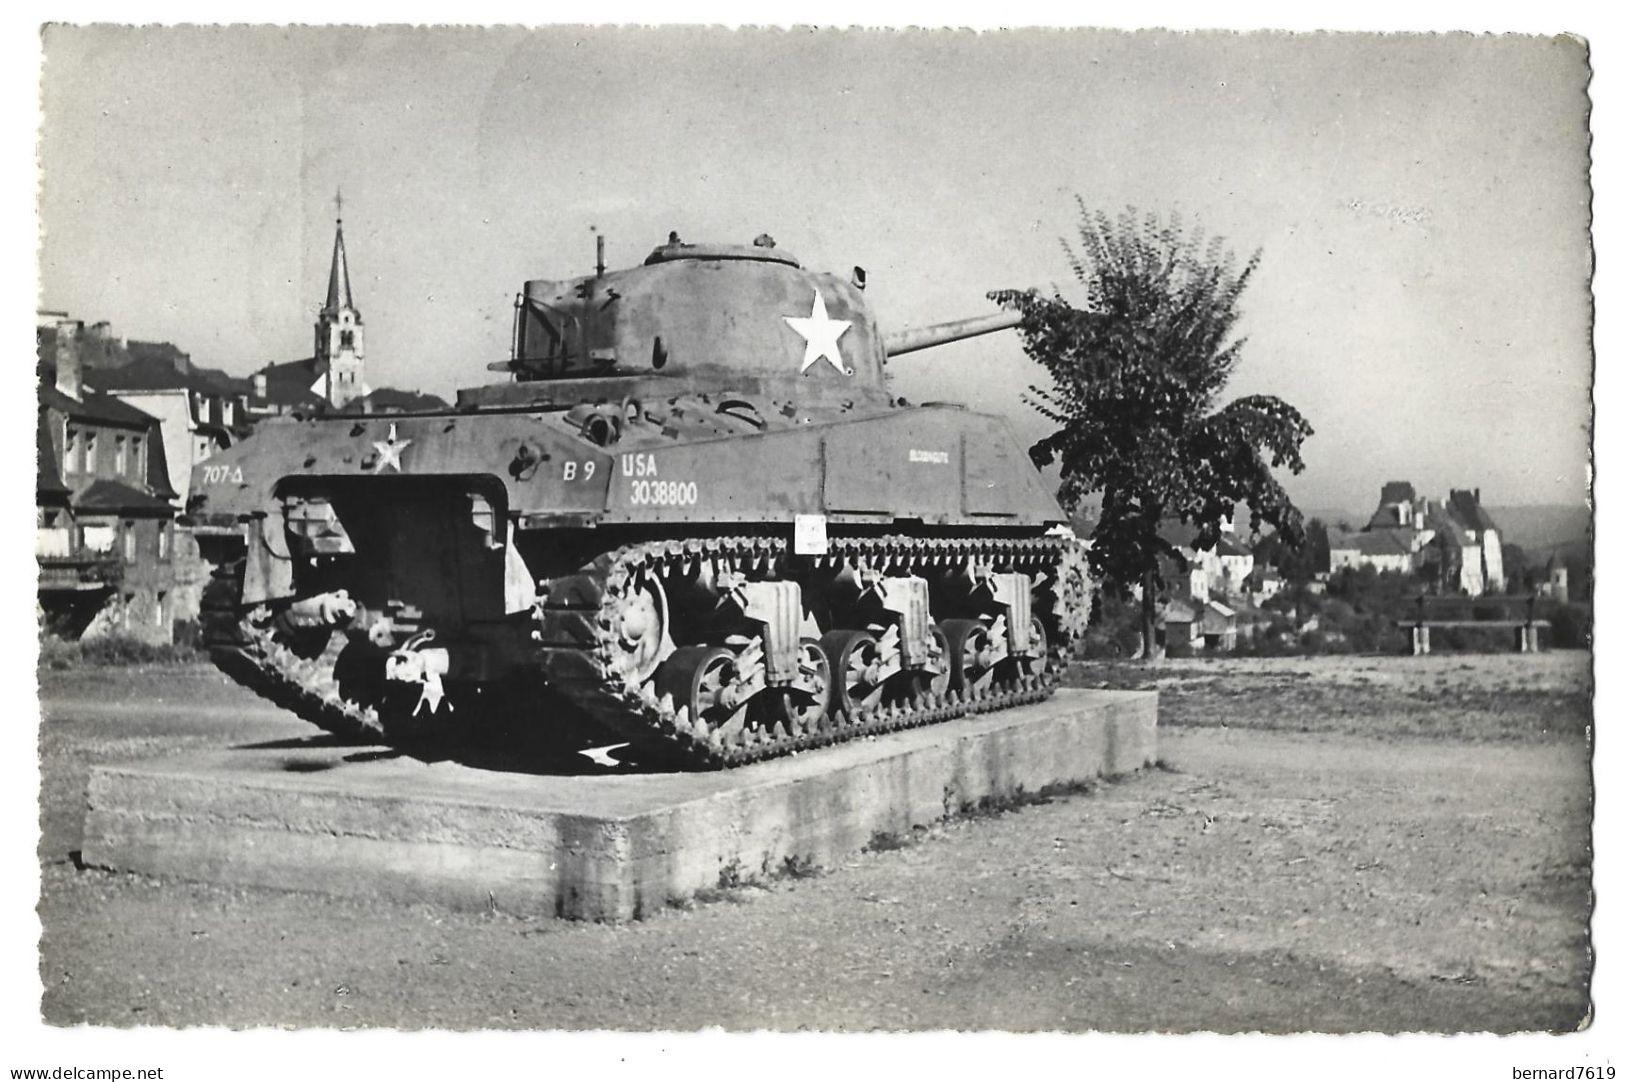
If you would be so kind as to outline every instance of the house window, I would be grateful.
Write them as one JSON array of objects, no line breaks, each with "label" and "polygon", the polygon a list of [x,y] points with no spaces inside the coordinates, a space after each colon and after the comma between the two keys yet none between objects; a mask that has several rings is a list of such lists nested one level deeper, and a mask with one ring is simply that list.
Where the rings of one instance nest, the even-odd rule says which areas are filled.
[{"label": "house window", "polygon": [[138,437],[132,437],[130,443],[130,464],[132,477],[141,478],[144,473],[144,461],[142,457],[142,439]]},{"label": "house window", "polygon": [[157,555],[160,560],[167,560],[169,555],[170,527],[168,523],[161,523],[158,528],[157,549]]},{"label": "house window", "polygon": [[64,466],[67,471],[77,473],[81,468],[79,458],[80,453],[81,435],[79,430],[70,427],[66,431],[64,462]]},{"label": "house window", "polygon": [[167,591],[159,591],[156,596],[156,602],[154,608],[154,622],[155,626],[162,628],[165,622],[165,603],[167,595]]},{"label": "house window", "polygon": [[84,442],[84,473],[95,473],[97,466],[97,434],[93,432],[85,433]]},{"label": "house window", "polygon": [[127,472],[128,462],[126,439],[122,436],[116,436],[115,440],[114,461],[114,471],[116,475],[122,476]]},{"label": "house window", "polygon": [[116,542],[117,529],[116,524],[100,522],[83,523],[79,528],[79,548],[84,551],[101,554],[113,552]]},{"label": "house window", "polygon": [[135,523],[127,520],[124,524],[122,543],[124,561],[128,563],[135,562],[137,549],[136,542]]},{"label": "house window", "polygon": [[350,330],[342,330],[340,334],[340,346],[341,350],[348,350],[353,349],[354,341],[354,333]]}]

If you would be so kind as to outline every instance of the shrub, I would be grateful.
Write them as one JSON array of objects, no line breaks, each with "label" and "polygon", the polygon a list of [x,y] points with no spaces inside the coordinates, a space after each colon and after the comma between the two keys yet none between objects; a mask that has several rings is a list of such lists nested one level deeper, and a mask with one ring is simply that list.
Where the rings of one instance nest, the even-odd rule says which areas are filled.
[{"label": "shrub", "polygon": [[151,643],[125,636],[107,636],[85,640],[69,641],[48,636],[41,639],[40,648],[40,666],[55,670],[63,670],[83,666],[126,666],[146,664],[168,665],[192,663],[203,659],[204,655],[194,646],[185,644]]},{"label": "shrub", "polygon": [[1516,632],[1510,628],[1437,627],[1430,630],[1430,646],[1435,651],[1454,651],[1480,653],[1510,652],[1516,649]]},{"label": "shrub", "polygon": [[1091,620],[1084,637],[1082,656],[1089,659],[1132,658],[1140,652],[1140,614],[1137,606],[1103,592],[1096,599],[1091,615]]},{"label": "shrub", "polygon": [[1556,648],[1589,649],[1591,645],[1591,614],[1589,606],[1562,604],[1551,614],[1551,645]]}]

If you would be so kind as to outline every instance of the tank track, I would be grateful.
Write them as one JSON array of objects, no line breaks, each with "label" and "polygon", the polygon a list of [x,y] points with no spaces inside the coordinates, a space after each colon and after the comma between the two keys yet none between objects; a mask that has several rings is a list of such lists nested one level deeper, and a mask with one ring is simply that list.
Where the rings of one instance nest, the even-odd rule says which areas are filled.
[{"label": "tank track", "polygon": [[666,755],[693,768],[731,767],[871,735],[935,723],[963,715],[995,711],[1047,698],[1058,684],[1088,615],[1089,585],[1081,547],[1070,538],[1050,537],[1005,540],[982,538],[923,539],[898,536],[829,539],[829,557],[883,563],[898,574],[969,559],[990,560],[1038,579],[1033,606],[1049,628],[1049,661],[1043,674],[1020,677],[978,692],[917,695],[913,700],[847,715],[833,708],[810,727],[788,720],[767,727],[746,727],[725,740],[669,701],[658,699],[650,683],[635,684],[626,676],[622,648],[616,638],[617,609],[635,576],[649,569],[657,574],[696,558],[720,558],[745,568],[762,568],[788,555],[784,538],[743,536],[634,544],[600,556],[578,574],[553,580],[538,606],[544,672],[551,685],[626,738],[645,745],[655,741]]},{"label": "tank track", "polygon": [[[625,676],[623,651],[613,631],[627,584],[643,569],[660,570],[697,557],[724,558],[746,567],[762,567],[788,555],[783,538],[745,536],[633,544],[599,556],[579,572],[541,583],[532,638],[538,642],[543,675],[549,684],[601,725],[674,763],[705,769],[735,766],[855,739],[1047,699],[1059,682],[1088,615],[1089,585],[1081,549],[1072,540],[1054,537],[1014,539],[831,538],[830,557],[884,562],[899,573],[970,558],[991,560],[1043,580],[1034,597],[1034,611],[1044,617],[1050,633],[1048,665],[1041,675],[1020,678],[963,696],[953,692],[875,708],[850,717],[833,709],[813,726],[797,728],[793,722],[744,729],[734,740],[724,740]],[[392,739],[376,709],[344,698],[334,669],[345,635],[333,631],[317,653],[299,654],[275,638],[263,613],[241,611],[245,545],[240,538],[215,538],[206,554],[215,568],[203,595],[200,617],[210,658],[227,675],[276,705],[342,739],[377,743]]]},{"label": "tank track", "polygon": [[200,618],[205,645],[215,665],[224,673],[267,700],[341,739],[375,742],[385,735],[376,710],[342,698],[335,672],[337,653],[344,643],[343,635],[332,633],[322,651],[313,657],[301,657],[255,623],[252,613],[242,614],[240,603],[245,560],[243,540],[239,538],[213,538],[204,551],[215,567],[201,597]]}]

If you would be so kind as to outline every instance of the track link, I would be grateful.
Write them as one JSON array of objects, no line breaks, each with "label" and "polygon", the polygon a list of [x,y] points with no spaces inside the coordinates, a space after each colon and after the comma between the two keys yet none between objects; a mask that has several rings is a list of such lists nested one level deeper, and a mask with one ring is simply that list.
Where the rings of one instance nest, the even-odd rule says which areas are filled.
[{"label": "track link", "polygon": [[1033,606],[1050,630],[1049,663],[1042,674],[1018,678],[973,694],[920,695],[908,702],[854,712],[853,717],[834,709],[810,727],[786,720],[769,727],[745,727],[726,738],[669,701],[657,698],[651,682],[636,683],[628,676],[625,652],[616,639],[617,611],[635,577],[648,570],[662,576],[693,560],[723,560],[749,573],[761,573],[788,555],[783,538],[744,536],[635,544],[601,555],[576,574],[551,581],[539,606],[537,632],[546,680],[587,712],[628,739],[657,746],[666,755],[694,768],[730,767],[858,738],[997,710],[1047,698],[1057,685],[1088,613],[1088,583],[1080,548],[1070,538],[985,539],[923,539],[898,536],[831,539],[827,560],[864,560],[901,574],[974,558],[1032,574],[1040,584]]},{"label": "track link", "polygon": [[[1087,616],[1089,587],[1081,551],[1073,540],[1054,537],[1012,539],[831,538],[828,560],[864,560],[903,574],[972,558],[1032,574],[1037,582],[1033,607],[1049,629],[1050,649],[1046,671],[963,696],[952,692],[846,714],[833,709],[812,726],[785,721],[770,728],[751,726],[726,739],[627,675],[628,660],[613,631],[630,583],[641,571],[668,572],[691,560],[722,559],[748,573],[762,573],[789,554],[783,538],[744,536],[632,544],[599,556],[576,573],[540,583],[532,634],[545,680],[600,726],[677,764],[704,769],[735,766],[855,739],[1047,699],[1058,683]],[[335,630],[314,647],[297,652],[274,636],[266,610],[244,610],[241,601],[245,558],[242,538],[214,537],[204,555],[216,566],[203,597],[201,619],[210,656],[220,670],[276,705],[343,739],[373,742],[392,740],[376,708],[343,696],[335,669],[347,636]]]},{"label": "track link", "polygon": [[200,620],[210,658],[223,672],[267,700],[342,739],[375,742],[386,736],[375,709],[343,698],[335,672],[338,653],[346,643],[343,634],[333,632],[319,653],[303,657],[275,639],[268,628],[256,623],[254,612],[244,613],[241,606],[246,546],[242,538],[216,537],[208,540],[203,553],[215,566],[201,598]]}]

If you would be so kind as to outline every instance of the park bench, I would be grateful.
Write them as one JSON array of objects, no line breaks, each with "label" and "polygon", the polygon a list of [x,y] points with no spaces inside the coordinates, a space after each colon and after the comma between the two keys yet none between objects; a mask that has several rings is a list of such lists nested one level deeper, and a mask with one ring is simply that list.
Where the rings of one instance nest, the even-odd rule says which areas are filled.
[{"label": "park bench", "polygon": [[1539,651],[1540,631],[1551,629],[1550,620],[1536,618],[1534,614],[1537,597],[1533,595],[1470,599],[1475,607],[1494,606],[1504,611],[1517,604],[1524,605],[1524,614],[1519,618],[1450,618],[1437,615],[1429,618],[1426,610],[1430,602],[1436,609],[1441,606],[1458,608],[1469,599],[1418,595],[1416,619],[1396,620],[1397,626],[1410,632],[1412,656],[1431,653],[1430,632],[1433,628],[1510,629],[1515,630],[1517,650],[1524,653]]}]

